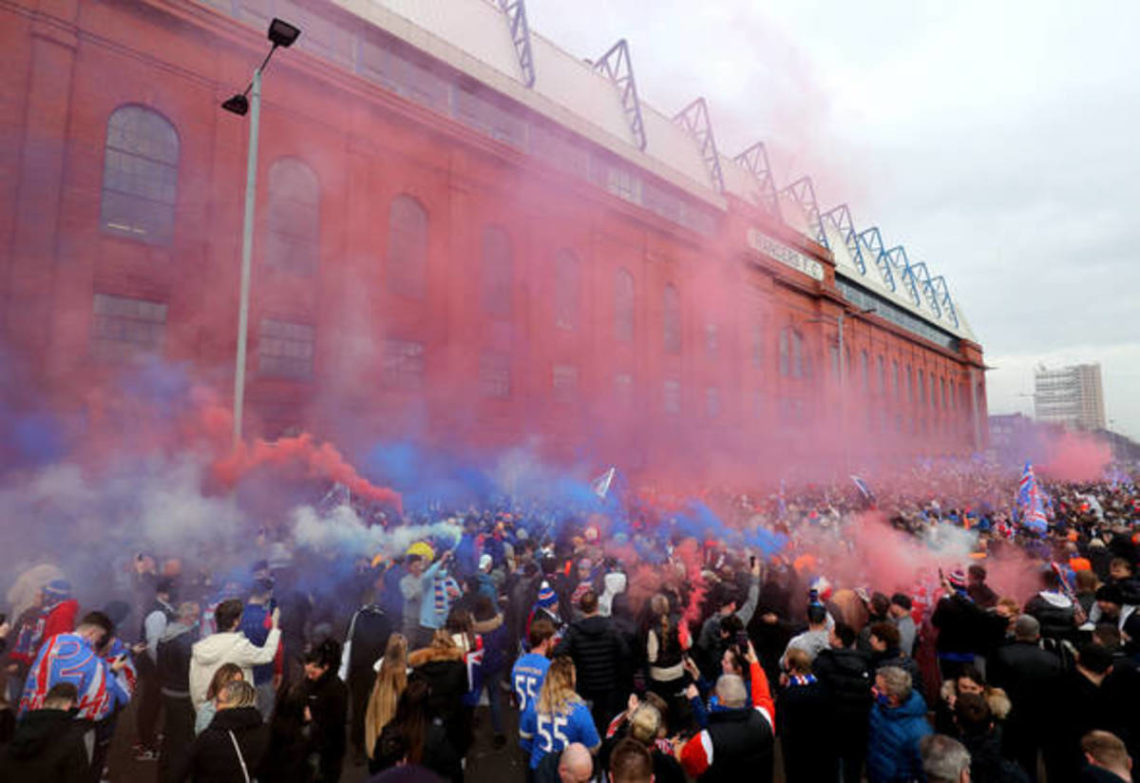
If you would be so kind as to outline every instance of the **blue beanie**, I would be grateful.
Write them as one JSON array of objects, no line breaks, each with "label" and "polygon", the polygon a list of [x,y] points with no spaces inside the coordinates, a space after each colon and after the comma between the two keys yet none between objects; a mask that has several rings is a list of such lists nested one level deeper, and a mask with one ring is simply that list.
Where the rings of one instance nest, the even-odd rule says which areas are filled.
[{"label": "blue beanie", "polygon": [[558,598],[556,594],[549,584],[550,583],[544,581],[541,586],[538,595],[537,605],[542,608],[549,609],[558,603]]}]

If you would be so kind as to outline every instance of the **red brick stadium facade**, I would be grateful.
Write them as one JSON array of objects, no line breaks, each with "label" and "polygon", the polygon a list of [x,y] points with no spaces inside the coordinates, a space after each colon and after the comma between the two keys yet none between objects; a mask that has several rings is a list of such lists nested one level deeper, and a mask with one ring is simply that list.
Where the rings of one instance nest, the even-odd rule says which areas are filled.
[{"label": "red brick stadium facade", "polygon": [[[3,341],[51,400],[81,403],[86,390],[141,353],[190,364],[224,391],[232,384],[247,125],[218,105],[244,83],[265,51],[264,24],[274,14],[299,24],[305,44],[277,55],[266,77],[261,123],[247,402],[249,432],[269,435],[297,425],[340,439],[419,436],[431,442],[505,446],[528,441],[557,456],[617,457],[636,467],[702,454],[786,457],[842,431],[865,452],[893,455],[967,453],[982,447],[986,420],[982,350],[967,332],[945,327],[844,278],[830,249],[729,187],[702,199],[636,163],[638,153],[599,145],[336,5],[323,2],[5,1],[0,162],[0,294]],[[412,68],[423,90],[403,89],[393,75]],[[836,329],[842,312],[847,358],[840,362]]]}]

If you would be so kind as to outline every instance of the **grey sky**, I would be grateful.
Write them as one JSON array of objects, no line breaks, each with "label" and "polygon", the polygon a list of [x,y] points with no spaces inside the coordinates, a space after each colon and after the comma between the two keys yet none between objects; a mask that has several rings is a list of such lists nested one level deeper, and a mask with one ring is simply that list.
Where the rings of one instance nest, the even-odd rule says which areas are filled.
[{"label": "grey sky", "polygon": [[580,57],[597,57],[619,38],[628,38],[642,98],[670,114],[701,94],[708,99],[719,147],[732,155],[758,139],[769,143],[779,185],[809,173],[824,209],[847,201],[859,227],[880,226],[886,242],[904,244],[912,261],[926,260],[934,274],[943,273],[987,352],[990,412],[1031,411],[1032,367],[1037,363],[1102,362],[1108,416],[1117,429],[1140,438],[1140,218],[1140,49],[1134,38],[1140,26],[1140,2],[959,2],[792,0],[776,3],[609,0],[527,0],[532,28]]}]

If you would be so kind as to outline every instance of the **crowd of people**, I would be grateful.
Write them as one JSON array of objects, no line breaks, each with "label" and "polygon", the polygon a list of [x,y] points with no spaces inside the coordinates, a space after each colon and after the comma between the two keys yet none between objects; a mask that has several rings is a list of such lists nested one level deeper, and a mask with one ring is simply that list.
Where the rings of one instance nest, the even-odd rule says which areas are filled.
[{"label": "crowd of people", "polygon": [[[41,561],[14,574],[0,633],[5,655],[0,692],[0,781],[97,781],[117,778],[107,758],[116,733],[130,736],[134,758],[157,781],[336,781],[362,767],[382,779],[463,781],[481,722],[489,722],[491,752],[516,761],[527,783],[738,781],[1131,781],[1131,760],[1140,754],[1140,494],[1131,483],[1050,485],[1050,529],[1044,534],[1019,527],[1016,517],[958,479],[947,491],[932,481],[878,486],[877,510],[867,511],[868,495],[812,486],[763,500],[714,492],[703,500],[719,514],[692,517],[664,496],[594,512],[501,501],[455,513],[455,537],[424,538],[405,549],[352,561],[303,550],[287,533],[259,535],[245,568],[218,574],[173,552],[134,555],[126,592],[98,596],[68,581],[65,563]],[[919,569],[904,582],[861,563],[850,532],[857,523],[909,538],[940,567]],[[993,580],[996,567],[1016,558],[1034,585]],[[949,528],[969,535],[968,552],[946,546]]]}]

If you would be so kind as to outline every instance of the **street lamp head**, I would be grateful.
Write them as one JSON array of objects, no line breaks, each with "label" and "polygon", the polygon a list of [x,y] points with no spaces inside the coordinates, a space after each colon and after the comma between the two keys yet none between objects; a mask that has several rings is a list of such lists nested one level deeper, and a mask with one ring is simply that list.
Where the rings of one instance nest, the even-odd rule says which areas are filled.
[{"label": "street lamp head", "polygon": [[249,102],[246,96],[242,94],[236,94],[222,103],[222,108],[239,116],[245,116],[249,109]]},{"label": "street lamp head", "polygon": [[269,40],[276,46],[286,48],[292,45],[299,36],[301,32],[299,28],[278,18],[274,18],[269,27],[267,35]]}]

